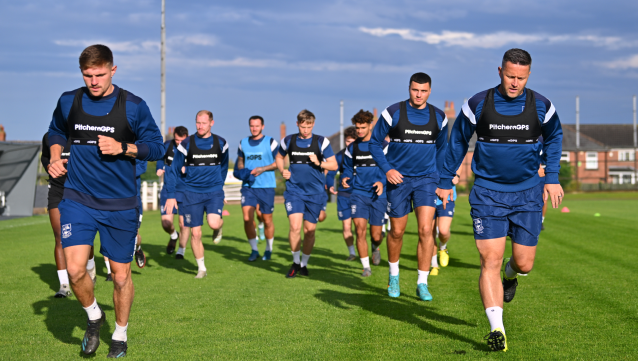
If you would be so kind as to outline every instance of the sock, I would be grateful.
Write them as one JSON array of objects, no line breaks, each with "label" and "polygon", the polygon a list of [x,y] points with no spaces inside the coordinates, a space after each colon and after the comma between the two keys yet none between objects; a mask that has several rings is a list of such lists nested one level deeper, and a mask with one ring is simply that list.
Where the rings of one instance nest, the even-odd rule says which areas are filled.
[{"label": "sock", "polygon": [[513,279],[517,277],[517,272],[512,269],[510,265],[511,261],[509,261],[506,266],[505,269],[505,277],[509,279]]},{"label": "sock", "polygon": [[391,229],[391,223],[388,219],[387,226],[387,231],[390,231]]},{"label": "sock", "polygon": [[258,247],[257,238],[252,238],[254,239],[249,239],[248,241],[250,244],[253,251],[258,251]]},{"label": "sock", "polygon": [[301,257],[301,267],[306,267],[308,263],[308,261],[310,257],[310,255],[302,254]]},{"label": "sock", "polygon": [[298,264],[300,264],[300,255],[301,251],[296,251],[298,252],[292,252],[293,258],[293,263]]},{"label": "sock", "polygon": [[178,248],[177,254],[178,254],[183,256],[185,253],[185,248],[179,247]]},{"label": "sock", "polygon": [[265,228],[264,227],[264,223],[262,222],[261,222],[258,224],[258,228],[261,229]]},{"label": "sock", "polygon": [[200,258],[202,259],[196,259],[196,261],[198,265],[198,271],[207,271],[204,261],[204,257]]},{"label": "sock", "polygon": [[127,342],[127,333],[128,323],[124,326],[120,326],[116,321],[115,326],[115,330],[112,336],[112,340]]},{"label": "sock", "polygon": [[390,275],[393,276],[398,276],[399,274],[399,261],[395,262],[397,263],[388,262],[389,264]]},{"label": "sock", "polygon": [[69,283],[68,274],[66,269],[62,270],[58,270],[57,272],[61,287],[63,285],[69,285]]},{"label": "sock", "polygon": [[108,260],[105,260],[108,275],[109,274],[111,274],[111,270],[110,263]]},{"label": "sock", "polygon": [[349,254],[351,255],[355,255],[355,248],[353,244],[352,246],[348,246]]},{"label": "sock", "polygon": [[447,242],[444,242],[446,243],[441,242],[439,248],[439,250],[445,250],[447,247]]},{"label": "sock", "polygon": [[543,215],[542,217],[542,223],[544,223],[544,221],[545,217]]},{"label": "sock", "polygon": [[496,329],[497,328],[501,328],[505,334],[503,323],[503,308],[499,307],[490,307],[485,310],[487,316],[490,324],[490,327],[492,331]]},{"label": "sock", "polygon": [[270,239],[268,239],[267,242],[266,247],[266,251],[271,251],[272,253],[273,248],[274,238]]},{"label": "sock", "polygon": [[424,271],[418,270],[418,277],[417,284],[425,283],[427,285],[428,281],[427,283],[428,276],[430,272],[428,271]]},{"label": "sock", "polygon": [[178,233],[175,231],[170,235],[170,239],[173,240],[177,240],[178,238]]},{"label": "sock", "polygon": [[83,307],[87,314],[89,320],[96,320],[101,318],[102,316],[102,312],[100,308],[97,303],[96,299],[95,298],[93,304],[88,307]]},{"label": "sock", "polygon": [[92,258],[88,260],[86,268],[88,270],[95,268],[95,263],[94,258]]},{"label": "sock", "polygon": [[385,234],[386,230],[386,224],[383,224],[382,228],[382,232],[384,232]]},{"label": "sock", "polygon": [[366,258],[360,258],[362,265],[364,269],[366,268],[370,268],[369,257],[364,257]]},{"label": "sock", "polygon": [[141,244],[142,243],[136,245],[136,251],[140,251],[141,249]]},{"label": "sock", "polygon": [[437,260],[437,256],[436,254],[432,257],[431,266],[432,267],[439,268],[438,259]]}]

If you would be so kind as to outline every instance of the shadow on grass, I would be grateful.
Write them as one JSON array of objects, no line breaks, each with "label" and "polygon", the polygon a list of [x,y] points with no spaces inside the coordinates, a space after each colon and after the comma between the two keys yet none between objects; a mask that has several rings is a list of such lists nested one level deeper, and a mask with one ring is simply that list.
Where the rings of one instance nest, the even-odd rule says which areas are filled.
[{"label": "shadow on grass", "polygon": [[[160,267],[173,269],[183,273],[195,275],[198,269],[197,265],[186,259],[180,259],[182,260],[175,259],[175,255],[168,255],[166,252],[166,246],[149,244],[143,244],[143,250],[146,252],[148,260],[152,260],[157,263]],[[186,251],[190,253],[190,250]]]},{"label": "shadow on grass", "polygon": [[59,279],[57,275],[57,268],[55,264],[41,264],[30,269],[40,277],[41,281],[48,285],[52,291],[57,292],[60,287],[60,283]]}]

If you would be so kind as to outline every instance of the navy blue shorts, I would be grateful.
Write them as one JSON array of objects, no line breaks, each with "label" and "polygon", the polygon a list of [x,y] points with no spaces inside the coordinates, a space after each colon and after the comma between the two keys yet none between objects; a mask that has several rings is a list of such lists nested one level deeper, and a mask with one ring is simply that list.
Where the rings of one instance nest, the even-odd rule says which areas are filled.
[{"label": "navy blue shorts", "polygon": [[351,212],[353,218],[362,218],[368,220],[369,224],[375,226],[383,226],[385,219],[385,213],[387,209],[387,198],[370,197],[358,194],[353,194],[351,197]]},{"label": "navy blue shorts", "polygon": [[178,214],[181,216],[184,216],[183,208],[184,204],[184,196],[183,192],[177,192],[176,190],[175,194],[175,198],[177,203],[178,210]]},{"label": "navy blue shorts", "polygon": [[61,215],[60,222],[62,230],[62,248],[79,245],[88,245],[93,246],[96,233],[99,232],[101,245],[100,250],[101,254],[118,263],[130,263],[133,259],[134,250],[136,242],[138,220],[139,216],[137,208],[118,211],[111,211],[97,210],[64,198],[58,205]]},{"label": "navy blue shorts", "polygon": [[322,209],[320,210],[326,211],[327,207],[327,205],[329,198],[328,194],[324,191],[323,193],[322,200],[323,204],[322,205]]},{"label": "navy blue shorts", "polygon": [[223,190],[209,193],[197,193],[186,191],[183,192],[183,205],[179,208],[184,210],[184,223],[185,227],[198,227],[203,225],[204,212],[207,214],[217,214],[221,216],[224,204],[225,195]]},{"label": "navy blue shorts", "polygon": [[526,190],[515,192],[499,192],[474,185],[469,197],[474,228],[475,239],[492,239],[510,236],[513,242],[527,246],[536,246],[541,229],[543,200],[542,199],[544,184],[540,182],[538,185]]},{"label": "navy blue shorts", "polygon": [[436,194],[436,190],[439,179],[438,171],[422,176],[414,177],[404,176],[402,183],[395,185],[388,182],[387,187],[388,213],[391,218],[400,218],[412,212],[414,208],[424,206],[435,207],[437,198]]},{"label": "navy blue shorts", "polygon": [[[160,212],[162,216],[166,214],[164,207],[165,208],[166,201],[168,196],[167,191],[165,187],[163,187],[160,193],[159,202],[160,200]],[[174,208],[172,213],[173,215],[178,214],[178,209]]]},{"label": "navy blue shorts", "polygon": [[434,219],[441,217],[452,217],[454,216],[455,208],[455,202],[453,201],[449,201],[446,205],[446,209],[443,208],[443,204],[440,204],[436,206],[436,210],[434,215]]},{"label": "navy blue shorts", "polygon": [[246,206],[250,206],[256,208],[259,203],[260,211],[264,214],[272,214],[274,210],[275,188],[257,188],[241,187],[241,203],[242,207]]},{"label": "navy blue shorts", "polygon": [[285,204],[288,217],[289,215],[299,213],[303,213],[304,220],[308,221],[315,224],[318,222],[319,216],[323,206],[323,198],[321,195],[309,196],[305,196],[291,193],[286,190],[284,193]]},{"label": "navy blue shorts", "polygon": [[343,221],[351,218],[351,195],[347,196],[339,195],[337,195],[337,202],[338,220]]}]

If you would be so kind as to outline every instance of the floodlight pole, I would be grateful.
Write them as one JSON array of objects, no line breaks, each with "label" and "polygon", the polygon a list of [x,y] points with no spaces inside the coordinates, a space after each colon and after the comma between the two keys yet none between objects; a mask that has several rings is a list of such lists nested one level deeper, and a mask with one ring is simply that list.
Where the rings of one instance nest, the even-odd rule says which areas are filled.
[{"label": "floodlight pole", "polygon": [[342,99],[340,102],[340,149],[343,149],[345,145],[344,142],[344,103]]},{"label": "floodlight pole", "polygon": [[161,124],[160,129],[162,136],[165,141],[166,138],[166,81],[165,77],[166,71],[165,62],[166,48],[165,10],[165,0],[162,0],[161,7],[161,114]]},{"label": "floodlight pole", "polygon": [[634,153],[634,184],[638,183],[637,181],[638,175],[638,160],[636,156],[636,155],[638,148],[638,144],[637,121],[637,106],[636,95],[634,95],[633,98],[633,131]]},{"label": "floodlight pole", "polygon": [[576,168],[575,166],[576,172],[576,179],[577,189],[579,189],[579,163],[580,141],[580,130],[579,107],[579,96],[576,96],[576,153],[575,151],[576,159]]}]

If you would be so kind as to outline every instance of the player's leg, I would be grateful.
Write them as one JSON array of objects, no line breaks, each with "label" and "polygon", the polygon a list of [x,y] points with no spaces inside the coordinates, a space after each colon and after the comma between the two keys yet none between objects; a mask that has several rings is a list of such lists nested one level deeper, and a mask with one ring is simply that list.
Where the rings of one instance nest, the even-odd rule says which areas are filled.
[{"label": "player's leg", "polygon": [[141,205],[138,209],[139,215],[139,219],[137,229],[136,241],[135,252],[135,260],[138,267],[141,268],[145,267],[146,263],[146,257],[142,249],[142,240],[141,236],[139,232],[139,228],[141,227],[143,217]]},{"label": "player's leg", "polygon": [[180,214],[178,217],[179,227],[180,225],[179,241],[179,245],[176,254],[175,259],[184,259],[185,251],[191,232],[189,227],[184,226],[184,216]]},{"label": "player's leg", "polygon": [[288,278],[292,278],[297,276],[299,272],[301,260],[300,261],[301,245],[301,231],[303,224],[303,213],[301,212],[299,213],[293,213],[288,215],[289,221],[289,241],[293,258],[293,263],[291,267],[286,276]]},{"label": "player's leg", "polygon": [[439,271],[439,265],[437,257],[437,250],[438,252],[437,243],[437,224],[436,213],[434,218],[432,227],[433,247],[433,254],[431,262],[430,276],[434,276],[438,275]]},{"label": "player's leg", "polygon": [[[263,235],[266,240],[266,248],[262,260],[270,260],[272,255],[274,240],[274,231],[275,233],[273,218],[275,195],[275,188],[268,188],[266,189],[261,189],[259,198],[258,207],[260,211],[258,218],[263,225]],[[261,213],[261,219],[259,216]]]},{"label": "player's leg", "polygon": [[50,221],[54,235],[55,243],[54,250],[54,254],[60,286],[59,290],[55,295],[56,298],[64,298],[70,295],[71,291],[64,253],[61,242],[61,237],[60,214],[58,207],[49,210],[49,215]]},{"label": "player's leg", "polygon": [[179,232],[177,232],[174,226],[174,214],[167,215],[165,214],[161,216],[161,224],[164,231],[170,235],[170,238],[166,250],[167,254],[171,254],[175,251],[175,247],[177,242],[179,238]]},{"label": "player's leg", "polygon": [[527,274],[532,270],[534,263],[537,245],[542,223],[542,213],[541,209],[542,205],[539,200],[538,205],[538,211],[526,212],[514,212],[508,216],[509,224],[509,234],[512,240],[512,257],[503,261],[504,266],[502,271],[504,299],[505,302],[511,302],[515,295],[518,282],[517,278],[519,274]]},{"label": "player's leg", "polygon": [[481,297],[488,320],[490,324],[490,332],[486,337],[488,344],[493,350],[497,351],[501,350],[506,351],[507,347],[503,322],[503,288],[500,275],[501,268],[506,242],[506,237],[492,239],[477,239],[476,244],[480,255],[481,271],[479,279],[479,289]]},{"label": "player's leg", "polygon": [[352,218],[349,218],[342,221],[343,232],[343,236],[347,247],[348,247],[349,255],[346,261],[352,261],[356,259],[355,249],[354,244],[354,238],[352,230]]},{"label": "player's leg", "polygon": [[353,220],[355,225],[356,237],[357,251],[358,249],[359,256],[363,269],[362,277],[367,277],[371,275],[370,260],[369,260],[367,240],[367,227],[368,225],[367,218],[354,218]]},{"label": "player's leg", "polygon": [[255,207],[248,205],[242,207],[243,218],[244,222],[244,228],[246,236],[251,247],[251,253],[248,259],[249,262],[255,261],[259,258],[258,243],[257,235],[256,230],[254,226],[254,221]]},{"label": "player's leg", "polygon": [[380,249],[383,239],[383,230],[382,232],[383,227],[381,224],[380,226],[374,225],[370,225],[371,244],[372,252],[372,265],[379,265],[381,260]]},{"label": "player's leg", "polygon": [[542,215],[541,230],[544,230],[544,222],[546,213],[548,206],[548,204],[549,196],[548,199],[544,200],[544,202],[542,210]]},{"label": "player's leg", "polygon": [[439,239],[439,248],[438,252],[440,261],[442,267],[446,267],[449,263],[449,257],[447,248],[447,244],[450,238],[451,234],[451,225],[453,218],[451,217],[437,217],[437,223]]},{"label": "player's leg", "polygon": [[315,240],[316,223],[311,222],[308,220],[304,219],[303,225],[304,231],[304,235],[302,252],[300,265],[301,267],[299,271],[299,276],[309,276],[307,265],[313,249],[314,248]]},{"label": "player's leg", "polygon": [[119,263],[110,259],[111,268],[113,273],[113,279],[114,289],[113,298],[116,320],[115,329],[112,338],[112,345],[108,356],[115,356],[120,357],[124,356],[127,350],[127,332],[130,313],[134,297],[134,287],[131,275],[131,263]]},{"label": "player's leg", "polygon": [[398,218],[390,217],[391,229],[387,235],[387,246],[388,254],[389,272],[388,293],[390,297],[399,297],[400,293],[399,280],[399,260],[403,242],[403,237],[408,218],[407,214]]},{"label": "player's leg", "polygon": [[222,212],[224,204],[224,200],[225,196],[223,191],[219,191],[212,197],[210,201],[205,204],[205,211],[206,209],[208,223],[213,231],[213,240],[214,244],[218,244],[222,239],[222,230],[224,222],[222,216]]},{"label": "player's leg", "polygon": [[205,265],[204,258],[204,248],[202,240],[202,226],[194,226],[190,227],[191,231],[191,247],[198,266],[198,272],[195,278],[202,278],[207,275],[207,269]]},{"label": "player's leg", "polygon": [[327,214],[326,212],[328,199],[329,199],[327,194],[324,190],[322,197],[323,205],[319,214],[317,218],[318,220],[318,222],[322,222],[327,218]]},{"label": "player's leg", "polygon": [[[262,209],[260,204],[257,204],[255,211],[257,217],[258,223],[257,227],[259,239],[263,241],[264,240],[266,240],[265,227],[265,222],[264,213],[262,213]],[[273,205],[274,203],[274,197],[273,199]]]},{"label": "player's leg", "polygon": [[418,268],[417,295],[423,300],[431,302],[432,298],[427,287],[429,272],[434,251],[434,240],[432,232],[433,226],[432,218],[434,217],[435,207],[431,206],[422,206],[414,208],[417,220],[419,240],[417,250]]}]

